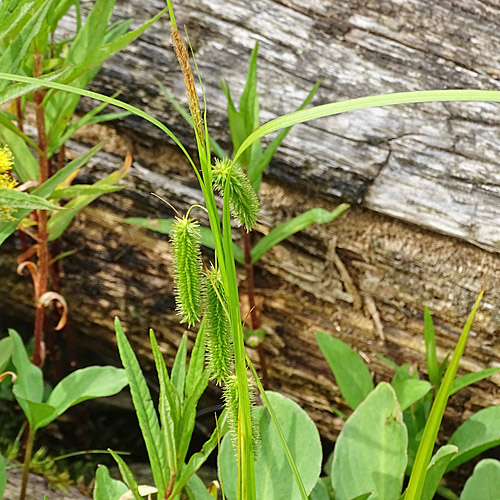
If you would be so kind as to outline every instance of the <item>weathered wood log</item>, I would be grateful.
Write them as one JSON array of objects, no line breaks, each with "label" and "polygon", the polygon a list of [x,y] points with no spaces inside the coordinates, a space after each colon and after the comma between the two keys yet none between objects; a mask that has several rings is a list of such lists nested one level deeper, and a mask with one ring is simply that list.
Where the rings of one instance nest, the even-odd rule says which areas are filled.
[{"label": "weathered wood log", "polygon": [[[500,149],[498,104],[449,103],[405,106],[358,111],[295,127],[279,151],[262,186],[262,214],[258,232],[265,234],[272,226],[317,205],[332,210],[341,199],[356,205],[333,224],[312,227],[271,250],[257,265],[257,292],[262,304],[261,318],[267,333],[264,346],[270,370],[270,387],[292,396],[310,412],[325,437],[334,439],[342,423],[330,409],[346,410],[314,338],[318,329],[351,343],[369,363],[378,380],[391,377],[391,370],[375,357],[376,353],[424,367],[423,306],[435,313],[440,358],[453,349],[473,301],[483,286],[488,289],[461,367],[470,371],[498,364],[500,320],[498,313],[500,273],[500,193],[496,154]],[[500,18],[500,8],[489,2],[472,1],[414,2],[333,2],[188,0],[177,5],[178,24],[187,26],[206,90],[211,134],[229,149],[224,96],[217,83],[224,78],[236,94],[242,90],[248,58],[255,41],[259,41],[259,86],[263,120],[295,109],[318,78],[323,79],[315,104],[379,93],[432,88],[499,89],[499,36],[495,20]],[[194,174],[178,150],[148,123],[130,117],[116,129],[97,127],[86,129],[68,147],[69,154],[78,154],[89,143],[106,139],[105,150],[82,175],[82,180],[93,180],[118,167],[128,149],[136,159],[120,193],[107,196],[81,214],[63,238],[65,249],[79,249],[64,265],[63,289],[70,306],[71,323],[81,342],[114,352],[113,315],[121,317],[136,349],[144,360],[150,359],[147,332],[150,326],[161,336],[163,350],[171,358],[183,330],[174,312],[170,246],[167,239],[123,223],[122,216],[172,217],[172,211],[148,194],[156,191],[181,211],[202,200]],[[169,41],[168,23],[165,18],[131,47],[106,64],[92,87],[108,95],[120,88],[122,98],[149,111],[169,125],[188,146],[194,146],[190,130],[161,95],[153,78],[158,78],[176,98],[183,100],[182,80]],[[25,279],[16,276],[13,246],[2,249],[0,295],[8,315],[29,317],[31,306]],[[500,403],[499,377],[453,396],[447,416],[447,433],[479,407]],[[120,6],[119,15],[142,21],[155,14],[165,3],[132,1]],[[83,100],[82,109],[95,105]]]}]

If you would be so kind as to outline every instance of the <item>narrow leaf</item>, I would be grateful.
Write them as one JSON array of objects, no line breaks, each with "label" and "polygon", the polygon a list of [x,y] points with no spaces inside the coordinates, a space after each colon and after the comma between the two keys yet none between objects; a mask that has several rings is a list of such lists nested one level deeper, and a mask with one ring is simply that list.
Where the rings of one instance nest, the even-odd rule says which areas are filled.
[{"label": "narrow leaf", "polygon": [[143,500],[141,493],[140,495],[138,484],[131,471],[123,459],[115,452],[109,449],[109,452],[117,463],[122,478],[132,493],[135,500]]},{"label": "narrow leaf", "polygon": [[271,230],[268,235],[262,237],[252,249],[251,253],[252,259],[252,264],[254,264],[270,249],[277,244],[294,234],[306,228],[312,224],[323,224],[331,222],[337,218],[349,208],[349,204],[341,204],[334,210],[330,211],[320,208],[313,208],[297,216],[292,219],[281,224]]},{"label": "narrow leaf", "polygon": [[184,390],[186,374],[187,345],[187,334],[185,333],[182,338],[181,343],[178,348],[172,369],[171,374],[171,380],[173,384],[176,388],[179,395],[182,400],[184,399]]},{"label": "narrow leaf", "polygon": [[335,377],[336,382],[344,398],[351,408],[355,409],[367,396],[374,388],[373,382],[368,369],[366,365],[359,354],[353,350],[345,343],[322,332],[317,332],[317,342],[331,369]]},{"label": "narrow leaf", "polygon": [[437,360],[435,334],[432,317],[428,308],[425,308],[424,315],[424,330],[425,346],[427,362],[427,367],[429,379],[436,389],[437,390],[440,384],[439,369],[439,365]]},{"label": "narrow leaf", "polygon": [[439,487],[440,483],[449,463],[456,454],[458,450],[455,446],[446,445],[441,447],[432,458],[427,471],[426,477],[421,499],[419,500],[432,500]]},{"label": "narrow leaf", "polygon": [[6,206],[18,209],[26,209],[33,210],[37,209],[52,210],[60,210],[63,208],[38,196],[14,190],[6,189],[0,189],[0,206]]},{"label": "narrow leaf", "polygon": [[128,377],[131,395],[150,461],[154,480],[159,492],[159,498],[164,497],[167,480],[164,474],[166,471],[166,461],[165,450],[158,420],[152,401],[150,392],[135,355],[123,331],[120,321],[116,317],[115,322],[115,328],[120,356]]},{"label": "narrow leaf", "polygon": [[458,367],[460,359],[463,353],[470,329],[484,292],[483,290],[479,295],[465,325],[441,384],[431,409],[420,443],[417,453],[407,489],[405,495],[405,500],[419,500],[421,496],[425,482],[426,475],[432,452],[447,403],[449,395]]},{"label": "narrow leaf", "polygon": [[450,396],[454,394],[460,390],[468,386],[493,375],[500,372],[500,367],[493,367],[478,371],[480,372],[469,373],[460,377],[457,377],[454,381],[450,392]]}]

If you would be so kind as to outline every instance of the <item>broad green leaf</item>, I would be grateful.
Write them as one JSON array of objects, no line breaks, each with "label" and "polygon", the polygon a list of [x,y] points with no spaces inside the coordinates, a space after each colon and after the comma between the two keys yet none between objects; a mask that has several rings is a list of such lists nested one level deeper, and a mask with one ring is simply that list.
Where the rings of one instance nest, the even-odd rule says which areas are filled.
[{"label": "broad green leaf", "polygon": [[150,330],[150,340],[153,354],[158,375],[160,389],[159,406],[159,410],[162,436],[163,436],[166,458],[170,471],[176,472],[177,466],[177,452],[176,429],[181,423],[181,402],[178,394],[174,386],[169,378],[167,369],[162,355],[159,349],[153,330]]},{"label": "broad green leaf", "polygon": [[[95,398],[111,396],[121,391],[128,383],[127,376],[124,370],[109,366],[93,366],[74,371],[58,383],[48,398],[47,403],[56,409],[55,419],[68,409],[68,408],[86,400]],[[50,421],[45,421],[40,424],[42,426],[47,425]]]},{"label": "broad green leaf", "polygon": [[[405,500],[420,500],[424,485],[428,467],[437,436],[448,400],[450,392],[458,367],[460,359],[464,351],[469,332],[480,303],[484,290],[479,295],[475,303],[463,330],[445,374],[441,382],[440,387],[437,393],[424,429],[413,467],[408,486],[405,495]],[[452,441],[448,444],[455,444]]]},{"label": "broad green leaf", "polygon": [[[99,197],[99,194],[85,194],[76,197],[70,201],[64,206],[65,210],[54,214],[49,219],[47,225],[47,230],[49,234],[49,241],[52,241],[60,237],[79,211]],[[118,170],[109,175],[105,178],[91,185],[94,190],[110,187],[124,177],[130,168],[130,164],[126,158],[124,165]]]},{"label": "broad green leaf", "polygon": [[94,491],[93,496],[93,500],[118,500],[129,489],[126,485],[120,481],[112,479],[106,466],[102,465],[99,465],[96,473]]},{"label": "broad green leaf", "polygon": [[457,377],[454,381],[450,392],[450,396],[454,394],[460,390],[468,386],[493,375],[500,372],[500,367],[493,367],[478,371],[480,372],[469,373],[460,377]]},{"label": "broad green leaf", "polygon": [[45,421],[49,422],[53,420],[57,417],[56,411],[54,407],[45,403],[35,402],[24,398],[19,395],[16,387],[14,384],[13,392],[19,404],[25,413],[30,426],[35,430],[36,430],[44,426]]},{"label": "broad green leaf", "polygon": [[[13,170],[22,183],[32,180],[39,180],[39,167],[38,163],[29,147],[29,142],[26,142],[23,137],[20,137],[18,133],[13,131],[12,128],[18,129],[4,114],[0,112],[0,137],[3,143],[7,145],[12,153],[14,161]],[[9,122],[12,126],[7,126],[4,122]]]},{"label": "broad green leaf", "polygon": [[17,4],[16,8],[12,11],[8,17],[4,18],[2,17],[2,21],[0,24],[0,43],[12,31],[16,29],[21,22],[26,20],[27,15],[29,15],[29,11],[35,6],[35,0],[29,0],[27,1],[22,1]]},{"label": "broad green leaf", "polygon": [[456,454],[458,450],[455,446],[450,445],[446,445],[439,448],[435,455],[432,458],[427,471],[424,487],[422,493],[421,500],[432,500],[439,487],[441,479],[446,471],[448,465],[452,459]]},{"label": "broad green leaf", "polygon": [[349,208],[349,204],[341,204],[334,210],[330,211],[320,208],[313,208],[287,221],[272,229],[269,234],[261,238],[251,251],[252,261],[253,265],[272,247],[296,233],[306,228],[312,224],[323,224],[331,222],[337,218]]},{"label": "broad green leaf", "polygon": [[174,498],[180,493],[183,487],[187,484],[189,480],[199,469],[205,462],[222,439],[229,429],[227,421],[227,415],[225,411],[223,412],[218,420],[218,424],[211,436],[203,445],[200,451],[192,455],[176,481],[175,486],[170,496]]},{"label": "broad green leaf", "polygon": [[[307,494],[310,494],[317,482],[321,469],[322,450],[319,435],[315,425],[304,410],[291,400],[278,393],[266,391],[267,397],[276,415],[301,478]],[[258,499],[275,500],[297,500],[301,499],[297,485],[294,479],[277,431],[268,411],[263,407],[258,407],[255,411],[260,433],[261,444],[259,454],[255,461],[255,474]],[[230,436],[226,435],[222,443],[220,455],[220,467],[219,476],[223,482],[226,495],[229,500],[236,500],[236,486],[237,466]]]},{"label": "broad green leaf", "polygon": [[[263,153],[258,156],[254,154],[248,167],[248,177],[256,193],[258,193],[263,172],[271,161],[276,151],[290,131],[292,127],[287,127],[279,132],[277,136],[267,147]],[[321,83],[320,79],[313,87],[308,95],[297,109],[297,111],[305,108],[311,101]]]},{"label": "broad green leaf", "polygon": [[4,371],[11,358],[13,351],[13,343],[11,337],[7,337],[0,340],[0,374]]},{"label": "broad green leaf", "polygon": [[143,500],[141,493],[140,495],[138,484],[131,471],[125,462],[117,453],[112,450],[108,449],[109,452],[117,463],[122,478],[132,493],[135,500]]},{"label": "broad green leaf", "polygon": [[396,374],[391,383],[391,384],[395,391],[400,405],[401,411],[405,410],[425,396],[430,391],[432,387],[430,383],[426,381],[419,380],[412,378],[404,378]]},{"label": "broad green leaf", "polygon": [[[31,194],[44,198],[47,198],[56,188],[63,181],[70,175],[81,167],[102,148],[103,144],[101,143],[88,151],[88,152],[72,161],[51,177],[44,183],[35,189]],[[0,245],[11,234],[15,231],[20,221],[31,213],[30,209],[17,211],[15,221],[0,222]]]},{"label": "broad green leaf", "polygon": [[36,403],[41,403],[43,396],[43,376],[41,370],[36,366],[30,362],[21,338],[16,331],[9,329],[9,333],[13,347],[12,360],[16,371],[17,379],[14,385],[16,390],[17,396]]},{"label": "broad green leaf", "polygon": [[65,198],[74,197],[84,195],[95,195],[99,196],[103,194],[115,192],[124,188],[120,186],[106,186],[84,185],[73,185],[66,188],[57,189],[51,194],[49,198],[53,200],[59,200]]},{"label": "broad green leaf", "polygon": [[0,206],[6,206],[18,209],[26,209],[33,210],[37,209],[54,210],[61,210],[61,207],[52,203],[41,197],[23,192],[7,189],[0,189]]},{"label": "broad green leaf", "polygon": [[[164,234],[170,234],[170,228],[175,219],[154,219],[133,217],[124,219],[124,222],[131,224],[136,224],[144,228],[149,229]],[[208,228],[201,226],[199,228],[201,239],[201,244],[206,247],[213,249],[215,249],[215,244],[211,230]],[[233,244],[233,251],[235,259],[239,264],[244,264],[244,256],[242,250],[237,245]]]},{"label": "broad green leaf", "polygon": [[470,476],[465,485],[459,500],[498,500],[500,497],[500,463],[498,460],[490,459],[484,459],[479,462],[475,468],[472,476]]},{"label": "broad green leaf", "polygon": [[317,332],[317,342],[331,369],[335,377],[336,382],[344,398],[349,406],[354,409],[362,402],[373,389],[374,385],[368,369],[361,357],[345,343],[322,332]]},{"label": "broad green leaf", "polygon": [[371,498],[372,492],[369,492],[359,495],[352,499],[353,500],[369,500],[367,499]]},{"label": "broad green leaf", "polygon": [[[167,469],[166,462],[166,453],[158,420],[149,389],[143,375],[136,357],[124,333],[119,320],[115,317],[115,328],[120,356],[128,377],[130,390],[134,406],[145,443],[149,458],[155,483],[159,491],[159,498],[165,497],[165,490],[168,480],[164,475]],[[130,489],[132,489],[131,485],[127,482]]]},{"label": "broad green leaf", "polygon": [[370,500],[397,500],[401,492],[407,461],[406,451],[407,441],[407,433],[395,392],[388,383],[380,383],[356,409],[346,422],[337,440],[334,451],[331,476],[334,493],[336,500],[350,500],[371,491]]},{"label": "broad green leaf", "polygon": [[185,333],[182,338],[180,345],[179,345],[171,372],[171,380],[173,384],[176,388],[179,395],[182,400],[184,399],[184,390],[186,374],[187,345],[187,334]]},{"label": "broad green leaf", "polygon": [[6,483],[6,466],[5,461],[2,455],[0,453],[0,498],[3,498],[3,494],[5,489]]},{"label": "broad green leaf", "polygon": [[447,471],[451,470],[478,455],[484,451],[496,446],[500,445],[500,406],[493,406],[480,410],[463,423],[453,434],[448,443],[457,447],[459,451],[449,465]]},{"label": "broad green leaf", "polygon": [[428,376],[431,383],[437,390],[440,384],[439,369],[439,365],[437,359],[435,335],[432,317],[428,308],[425,308],[424,313],[424,329],[425,347],[427,363]]},{"label": "broad green leaf", "polygon": [[325,483],[325,479],[328,479],[326,478],[319,478],[309,497],[310,499],[311,500],[330,500],[330,497],[328,493],[328,489]]}]

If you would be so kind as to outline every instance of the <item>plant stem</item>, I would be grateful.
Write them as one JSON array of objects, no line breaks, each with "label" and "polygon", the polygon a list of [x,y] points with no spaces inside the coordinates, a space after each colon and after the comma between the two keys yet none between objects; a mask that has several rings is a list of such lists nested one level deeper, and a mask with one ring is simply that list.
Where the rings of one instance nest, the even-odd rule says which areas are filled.
[{"label": "plant stem", "polygon": [[20,495],[19,499],[24,500],[25,498],[28,481],[30,465],[32,454],[35,435],[36,430],[29,426],[28,438],[24,457],[23,472],[22,479],[22,483]]},{"label": "plant stem", "polygon": [[[256,309],[255,298],[255,290],[253,266],[251,260],[251,247],[250,234],[243,226],[242,230],[242,234],[244,250],[245,266],[246,277],[247,295],[249,304],[252,329],[255,330],[260,328],[260,320]],[[262,383],[265,389],[267,389],[269,385],[266,357],[262,342],[256,348],[258,353],[262,376]]]},{"label": "plant stem", "polygon": [[[47,290],[47,280],[50,258],[48,247],[47,218],[47,212],[44,210],[38,210],[38,237],[37,258],[38,280],[35,297],[36,309],[34,333],[34,342],[33,363],[38,366],[43,365],[42,358],[43,329],[45,318],[45,313],[44,306],[39,303],[39,299]],[[41,105],[44,95],[44,90],[37,90],[34,95],[36,119],[36,123],[38,135],[39,155],[39,181],[41,185],[48,180],[49,176],[48,143],[45,125],[44,109]],[[42,65],[42,55],[35,49],[33,58],[34,64],[33,71],[34,77],[38,77],[43,74]]]}]

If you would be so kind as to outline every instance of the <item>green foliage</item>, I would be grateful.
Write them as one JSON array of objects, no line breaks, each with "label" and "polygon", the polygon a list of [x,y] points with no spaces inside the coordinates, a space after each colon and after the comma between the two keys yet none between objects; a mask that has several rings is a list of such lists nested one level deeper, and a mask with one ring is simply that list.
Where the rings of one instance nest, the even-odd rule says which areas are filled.
[{"label": "green foliage", "polygon": [[[320,474],[322,453],[318,431],[310,418],[297,404],[280,394],[266,391],[267,398],[274,411],[304,485],[306,493],[310,494],[316,484]],[[302,498],[300,494],[281,443],[276,427],[266,407],[257,407],[256,414],[261,440],[260,451],[255,463],[255,472],[257,480],[257,498],[269,500],[298,500]],[[237,465],[231,440],[228,435],[223,441],[220,454],[220,469],[219,474],[228,500],[236,500],[236,488]]]},{"label": "green foliage", "polygon": [[207,273],[204,287],[205,291],[206,312],[207,326],[207,350],[208,368],[211,374],[211,379],[215,380],[219,384],[227,379],[231,372],[233,356],[232,351],[232,341],[229,320],[227,314],[227,302],[221,276],[220,271],[212,267]]},{"label": "green foliage", "polygon": [[175,221],[172,225],[171,238],[173,247],[175,287],[177,309],[181,317],[181,321],[191,325],[199,321],[201,313],[201,269],[200,236],[198,229],[199,225],[196,221],[185,216],[181,218],[177,217]]},{"label": "green foliage", "polygon": [[334,375],[338,386],[344,398],[352,409],[356,408],[374,388],[373,382],[368,369],[361,357],[346,344],[339,340],[329,336],[322,332],[317,332],[317,341],[320,348],[327,360]]},{"label": "green foliage", "polygon": [[[209,374],[203,365],[205,353],[205,320],[201,323],[189,365],[187,361],[187,337],[183,336],[170,375],[169,374],[153,332],[149,334],[159,381],[160,390],[158,411],[159,420],[147,385],[137,360],[117,318],[115,326],[120,356],[129,380],[132,399],[146,446],[155,484],[160,498],[165,498],[165,493],[171,479],[175,480],[169,497],[173,498],[184,489],[193,476],[206,460],[227,430],[225,417],[221,417],[219,428],[203,446],[201,451],[193,455],[186,464],[186,457],[194,428],[197,404],[209,381]],[[133,493],[141,489],[123,460],[114,453],[113,457],[117,460],[123,479]]]},{"label": "green foliage", "polygon": [[126,485],[120,481],[112,479],[106,466],[99,465],[96,473],[93,497],[94,500],[118,500],[122,495],[128,491],[128,489]]},{"label": "green foliage", "polygon": [[4,459],[2,455],[0,453],[0,498],[3,498],[3,494],[5,489],[6,483],[6,468]]},{"label": "green foliage", "polygon": [[246,226],[247,231],[250,231],[252,227],[256,225],[260,209],[259,201],[257,196],[241,167],[238,163],[232,163],[227,159],[216,159],[215,164],[212,171],[214,187],[221,195],[228,196],[232,215],[242,224]]},{"label": "green foliage", "polygon": [[401,492],[406,464],[407,431],[403,421],[402,414],[394,391],[388,383],[380,383],[359,405],[346,422],[338,439],[334,451],[331,476],[336,500],[349,500],[363,494],[370,493],[372,499],[397,500]]},{"label": "green foliage", "polygon": [[475,467],[473,475],[469,477],[464,487],[460,500],[496,500],[499,498],[500,486],[500,463],[498,460],[490,459],[486,459],[479,462]]}]

